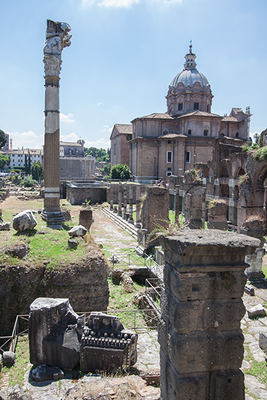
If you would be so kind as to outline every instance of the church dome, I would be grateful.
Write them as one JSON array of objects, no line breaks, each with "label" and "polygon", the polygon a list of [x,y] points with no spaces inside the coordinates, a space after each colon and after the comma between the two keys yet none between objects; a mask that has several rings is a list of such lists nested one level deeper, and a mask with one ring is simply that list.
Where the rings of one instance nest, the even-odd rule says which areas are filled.
[{"label": "church dome", "polygon": [[189,52],[185,56],[185,60],[184,69],[179,73],[175,77],[170,83],[168,93],[166,97],[167,101],[168,114],[174,117],[177,116],[198,110],[200,111],[211,112],[211,106],[213,97],[209,83],[205,75],[199,72],[196,67],[196,56],[192,51],[192,46],[190,43]]},{"label": "church dome", "polygon": [[192,51],[192,45],[190,45],[189,49],[189,53],[185,55],[185,59],[184,70],[177,74],[173,80],[172,81],[170,85],[171,88],[177,88],[177,87],[180,82],[184,84],[185,87],[189,87],[188,86],[192,87],[193,86],[195,82],[199,82],[202,88],[205,88],[209,86],[209,83],[206,77],[196,69],[196,56]]},{"label": "church dome", "polygon": [[206,77],[196,69],[184,69],[183,71],[176,75],[176,76],[172,81],[169,87],[176,88],[180,82],[186,87],[190,86],[191,87],[193,86],[195,82],[199,82],[202,88],[208,87],[209,83]]}]

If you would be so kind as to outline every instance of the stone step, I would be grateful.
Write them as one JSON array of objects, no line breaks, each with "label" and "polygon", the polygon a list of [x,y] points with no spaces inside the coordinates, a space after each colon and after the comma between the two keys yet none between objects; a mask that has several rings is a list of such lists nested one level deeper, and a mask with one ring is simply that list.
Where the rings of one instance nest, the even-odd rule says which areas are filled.
[{"label": "stone step", "polygon": [[129,223],[121,217],[116,214],[112,212],[107,208],[103,208],[102,211],[119,226],[123,229],[125,230],[133,237],[137,240],[137,229],[133,224]]}]

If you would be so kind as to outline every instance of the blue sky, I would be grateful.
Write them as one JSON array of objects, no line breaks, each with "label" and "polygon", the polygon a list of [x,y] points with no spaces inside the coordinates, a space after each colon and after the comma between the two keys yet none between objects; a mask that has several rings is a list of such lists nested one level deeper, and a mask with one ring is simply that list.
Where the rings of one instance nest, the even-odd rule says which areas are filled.
[{"label": "blue sky", "polygon": [[0,0],[1,30],[0,47],[0,128],[13,137],[13,148],[24,147],[41,148],[43,144],[44,128],[44,79],[43,50],[45,43],[46,19],[65,22],[71,25],[72,45],[63,50],[60,88],[61,140],[75,141],[82,137],[88,146],[108,148],[111,130],[115,123],[128,123],[135,118],[157,112],[166,112],[166,96],[170,82],[183,68],[184,56],[188,51],[190,39],[193,45],[193,51],[197,56],[197,68],[208,78],[214,97],[211,111],[220,115],[229,114],[233,106],[245,109],[250,105],[252,114],[250,130],[252,134],[267,129],[265,94],[267,90],[266,70],[267,58],[267,44],[265,31],[267,6],[266,0],[58,0]]}]

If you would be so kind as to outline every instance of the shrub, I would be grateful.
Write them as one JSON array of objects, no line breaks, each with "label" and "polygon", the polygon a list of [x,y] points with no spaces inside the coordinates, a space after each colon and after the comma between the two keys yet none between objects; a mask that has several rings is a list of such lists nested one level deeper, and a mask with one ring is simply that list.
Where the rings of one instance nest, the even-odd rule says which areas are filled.
[{"label": "shrub", "polygon": [[265,147],[258,148],[258,149],[253,155],[254,158],[258,161],[262,162],[266,162],[267,160],[267,146],[263,146]]},{"label": "shrub", "polygon": [[129,168],[126,164],[122,165],[123,164],[116,164],[118,165],[114,165],[111,170],[111,179],[117,179],[126,180],[131,178],[131,172]]},{"label": "shrub", "polygon": [[23,185],[25,186],[23,187],[32,187],[36,185],[37,183],[38,182],[31,177],[33,176],[26,176],[24,179]]}]

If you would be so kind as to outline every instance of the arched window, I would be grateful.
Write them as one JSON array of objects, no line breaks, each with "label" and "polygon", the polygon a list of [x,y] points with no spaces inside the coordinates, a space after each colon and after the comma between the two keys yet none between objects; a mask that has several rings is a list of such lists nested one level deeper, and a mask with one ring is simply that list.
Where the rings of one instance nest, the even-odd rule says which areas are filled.
[{"label": "arched window", "polygon": [[239,132],[237,131],[235,135],[236,138],[239,138]]}]

